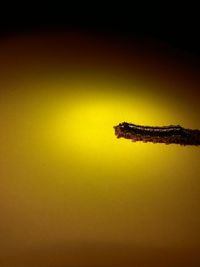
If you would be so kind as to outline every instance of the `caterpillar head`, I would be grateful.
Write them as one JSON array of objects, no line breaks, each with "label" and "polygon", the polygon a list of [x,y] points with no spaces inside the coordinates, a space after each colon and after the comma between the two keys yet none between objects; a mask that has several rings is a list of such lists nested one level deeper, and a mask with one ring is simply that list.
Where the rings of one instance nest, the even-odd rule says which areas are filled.
[{"label": "caterpillar head", "polygon": [[123,122],[116,126],[114,126],[115,132],[115,136],[116,134],[117,138],[123,137],[126,133],[130,131],[130,127],[129,123],[125,122]]}]

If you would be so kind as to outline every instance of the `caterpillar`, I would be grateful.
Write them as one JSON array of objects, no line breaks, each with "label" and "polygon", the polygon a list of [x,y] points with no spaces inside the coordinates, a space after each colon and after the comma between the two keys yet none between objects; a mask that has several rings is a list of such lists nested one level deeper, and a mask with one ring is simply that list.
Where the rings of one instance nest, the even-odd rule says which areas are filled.
[{"label": "caterpillar", "polygon": [[125,122],[123,122],[116,126],[114,126],[115,134],[117,138],[121,138],[122,137],[127,139],[131,139],[134,142],[139,141],[157,143],[173,144],[186,145],[196,145],[196,146],[200,145],[200,130],[194,129],[188,129],[184,128],[179,125],[175,125],[163,126],[160,127],[156,126],[143,126]]}]

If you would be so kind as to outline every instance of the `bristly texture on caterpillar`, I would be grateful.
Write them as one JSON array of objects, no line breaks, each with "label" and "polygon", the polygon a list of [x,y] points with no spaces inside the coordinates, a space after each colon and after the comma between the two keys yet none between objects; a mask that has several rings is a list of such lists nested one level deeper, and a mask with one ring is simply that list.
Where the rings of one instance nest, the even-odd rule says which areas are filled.
[{"label": "bristly texture on caterpillar", "polygon": [[200,145],[200,130],[187,129],[182,127],[178,125],[172,125],[160,127],[144,126],[136,125],[131,123],[123,122],[116,126],[114,126],[115,131],[115,135],[119,138],[124,137],[122,138],[130,139],[134,142],[138,141],[158,143],[172,144],[189,145],[196,145],[196,146]]}]

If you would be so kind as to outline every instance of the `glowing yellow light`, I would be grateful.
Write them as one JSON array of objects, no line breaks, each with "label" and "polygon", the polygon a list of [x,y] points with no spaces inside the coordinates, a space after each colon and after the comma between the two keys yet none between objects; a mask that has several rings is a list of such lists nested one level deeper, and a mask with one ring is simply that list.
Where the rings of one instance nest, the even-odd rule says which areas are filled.
[{"label": "glowing yellow light", "polygon": [[[105,171],[119,172],[124,171],[124,177],[129,177],[128,173],[135,173],[135,180],[139,173],[145,173],[144,165],[148,169],[151,165],[151,172],[158,171],[169,156],[173,159],[183,148],[172,145],[171,147],[161,144],[141,143],[133,143],[129,140],[117,139],[114,133],[113,126],[120,122],[125,121],[146,125],[161,125],[174,123],[174,112],[173,108],[169,111],[167,103],[157,98],[150,97],[142,92],[140,95],[140,89],[129,86],[120,91],[121,87],[116,85],[102,92],[103,84],[98,87],[92,84],[86,88],[83,83],[76,87],[76,91],[71,85],[72,90],[62,94],[62,98],[56,99],[56,103],[53,107],[55,114],[47,124],[52,125],[49,131],[51,133],[48,138],[45,135],[45,142],[49,144],[49,152],[55,154],[55,158],[64,164],[69,164],[75,168],[88,169],[93,172],[100,166]],[[162,158],[162,151],[165,152]],[[155,165],[151,162],[158,162]],[[124,168],[127,168],[125,173]]]},{"label": "glowing yellow light", "polygon": [[[92,52],[92,61],[86,59],[85,50],[87,46],[83,46],[84,61],[79,61],[81,44],[75,45],[78,52],[75,58],[71,48],[64,41],[55,51],[55,42],[41,41],[41,36],[36,44],[33,40],[17,45],[12,41],[8,49],[3,46],[2,65],[0,117],[1,129],[0,133],[1,147],[0,159],[1,191],[1,217],[0,224],[2,257],[7,250],[9,260],[19,254],[23,264],[26,257],[30,258],[30,266],[36,250],[40,254],[50,255],[49,262],[56,255],[57,263],[62,263],[61,250],[67,262],[74,250],[74,260],[72,265],[76,265],[76,258],[84,265],[76,248],[85,256],[85,250],[89,259],[93,251],[101,256],[105,250],[109,258],[112,249],[114,258],[118,247],[128,261],[126,255],[132,259],[132,250],[141,256],[146,255],[147,261],[151,251],[157,251],[158,259],[163,251],[186,255],[184,251],[198,251],[199,245],[199,179],[200,168],[198,147],[145,143],[140,142],[134,143],[128,140],[115,138],[113,126],[125,121],[143,125],[161,125],[178,124],[190,128],[199,128],[199,95],[196,80],[192,82],[178,73],[177,79],[182,79],[181,83],[174,81],[175,74],[171,76],[155,67],[153,77],[148,66],[139,55],[135,58],[131,51],[131,65],[125,67],[126,62],[113,57],[112,64],[107,69],[106,61],[100,66]],[[91,244],[90,250],[85,249],[85,244]],[[46,49],[50,44],[54,44],[50,49]],[[69,255],[64,252],[68,247]],[[6,266],[15,266],[6,262]],[[40,50],[37,43],[43,46]],[[92,44],[93,50],[97,45]]]}]

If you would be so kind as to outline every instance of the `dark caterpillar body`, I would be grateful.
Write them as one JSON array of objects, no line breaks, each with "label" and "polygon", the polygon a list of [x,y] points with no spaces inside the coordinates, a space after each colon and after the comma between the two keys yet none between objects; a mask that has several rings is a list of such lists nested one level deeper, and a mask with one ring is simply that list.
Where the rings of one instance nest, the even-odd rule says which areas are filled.
[{"label": "dark caterpillar body", "polygon": [[115,136],[116,134],[117,138],[124,137],[122,138],[130,139],[135,142],[138,141],[158,143],[172,144],[189,145],[200,145],[200,130],[193,130],[184,128],[178,125],[173,125],[160,127],[144,126],[136,125],[131,123],[123,122],[116,126],[114,126],[115,132]]}]

